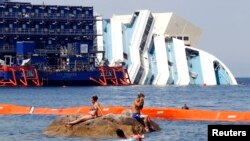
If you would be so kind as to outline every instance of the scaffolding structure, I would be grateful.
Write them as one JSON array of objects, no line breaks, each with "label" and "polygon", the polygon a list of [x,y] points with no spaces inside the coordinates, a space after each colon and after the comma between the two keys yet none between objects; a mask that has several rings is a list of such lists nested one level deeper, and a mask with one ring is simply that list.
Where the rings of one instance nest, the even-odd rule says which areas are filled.
[{"label": "scaffolding structure", "polygon": [[[103,67],[98,67],[98,71],[100,72],[100,78],[96,78],[90,77],[90,80],[94,81],[101,85],[102,86],[112,85],[116,86],[121,85],[131,85],[131,82],[128,73],[126,68],[125,70],[122,66],[120,67],[115,67],[101,66]],[[123,77],[118,77],[117,75],[121,75]]]},{"label": "scaffolding structure", "polygon": [[16,67],[8,66],[0,66],[0,86],[31,86],[29,85],[36,86],[42,86],[42,81],[39,80],[39,78],[38,74],[37,69],[33,67],[21,66]]}]

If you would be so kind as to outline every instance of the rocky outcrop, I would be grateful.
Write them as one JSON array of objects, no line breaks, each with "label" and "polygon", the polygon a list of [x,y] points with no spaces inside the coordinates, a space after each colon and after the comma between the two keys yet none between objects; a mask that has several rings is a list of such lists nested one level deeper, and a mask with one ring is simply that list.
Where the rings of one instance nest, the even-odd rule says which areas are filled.
[{"label": "rocky outcrop", "polygon": [[[100,138],[115,138],[117,137],[116,133],[116,129],[122,129],[127,137],[128,136],[133,135],[133,133],[137,133],[142,134],[146,133],[142,124],[133,118],[130,118],[132,117],[125,115],[121,115],[109,114],[104,116],[89,120],[75,125],[71,127],[64,126],[66,122],[72,121],[81,117],[83,115],[68,115],[62,116],[53,121],[44,131],[44,134],[48,136],[56,136],[77,137],[81,137]],[[158,125],[155,122],[151,121],[152,128],[156,130],[154,131],[159,131],[160,129]]]}]

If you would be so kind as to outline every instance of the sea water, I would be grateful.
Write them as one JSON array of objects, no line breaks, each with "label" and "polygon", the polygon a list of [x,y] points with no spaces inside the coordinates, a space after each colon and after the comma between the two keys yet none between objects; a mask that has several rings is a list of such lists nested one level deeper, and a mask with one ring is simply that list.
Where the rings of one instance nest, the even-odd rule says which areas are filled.
[{"label": "sea water", "polygon": [[[168,86],[143,86],[93,87],[15,87],[0,87],[0,103],[13,104],[27,106],[41,107],[58,108],[85,106],[89,106],[91,96],[98,95],[100,104],[107,106],[130,106],[136,97],[138,92],[143,92],[145,95],[145,107],[171,107],[180,108],[186,103],[190,108],[210,110],[225,110],[246,111],[250,111],[250,79],[246,78],[242,79],[237,79],[239,85],[235,86],[188,86],[184,87]],[[115,139],[101,139],[79,138],[55,137],[48,137],[43,134],[44,129],[59,116],[53,115],[0,115],[0,141],[44,141],[92,141],[99,140],[108,141],[117,140]],[[250,123],[234,122],[219,122],[197,121],[187,121],[159,120],[155,119],[154,121],[160,125],[162,131],[150,133],[145,135],[144,141],[207,141],[207,126],[211,124],[250,124]]]}]

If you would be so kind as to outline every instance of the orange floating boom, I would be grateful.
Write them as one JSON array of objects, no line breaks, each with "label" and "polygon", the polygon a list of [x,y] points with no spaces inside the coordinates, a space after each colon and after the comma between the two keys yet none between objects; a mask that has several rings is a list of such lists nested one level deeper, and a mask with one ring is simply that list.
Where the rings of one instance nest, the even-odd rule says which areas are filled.
[{"label": "orange floating boom", "polygon": [[[143,114],[146,114],[153,118],[168,120],[181,120],[214,121],[229,121],[246,122],[250,122],[250,112],[248,111],[226,111],[220,110],[222,111],[214,110],[207,110],[191,109],[187,110],[175,108],[144,108],[142,111]],[[89,107],[82,107],[60,108],[56,109],[48,108],[43,108],[27,106],[21,106],[9,104],[0,104],[0,114],[6,115],[11,114],[29,114],[50,115],[60,115],[79,114],[77,113],[83,114],[87,114],[89,110]],[[114,113],[112,114],[121,114],[123,110],[130,109],[130,107],[117,107],[109,106],[111,107],[102,106],[104,114]]]}]

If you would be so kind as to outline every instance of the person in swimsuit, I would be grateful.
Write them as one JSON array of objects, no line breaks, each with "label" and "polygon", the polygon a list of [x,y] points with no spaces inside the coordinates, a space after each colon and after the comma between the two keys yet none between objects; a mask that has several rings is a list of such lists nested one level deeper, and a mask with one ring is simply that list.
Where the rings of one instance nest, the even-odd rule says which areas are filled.
[{"label": "person in swimsuit", "polygon": [[97,117],[102,116],[104,115],[102,109],[100,108],[100,104],[97,102],[98,98],[97,96],[92,96],[91,101],[92,105],[90,109],[90,110],[87,115],[85,115],[80,118],[73,121],[67,123],[66,126],[72,126],[81,122],[83,122]]},{"label": "person in swimsuit", "polygon": [[145,126],[145,127],[146,132],[149,132],[150,120],[149,116],[147,115],[142,115],[141,112],[142,108],[143,110],[144,100],[145,97],[143,93],[139,93],[135,101],[133,102],[132,107],[132,117],[134,118]]}]

